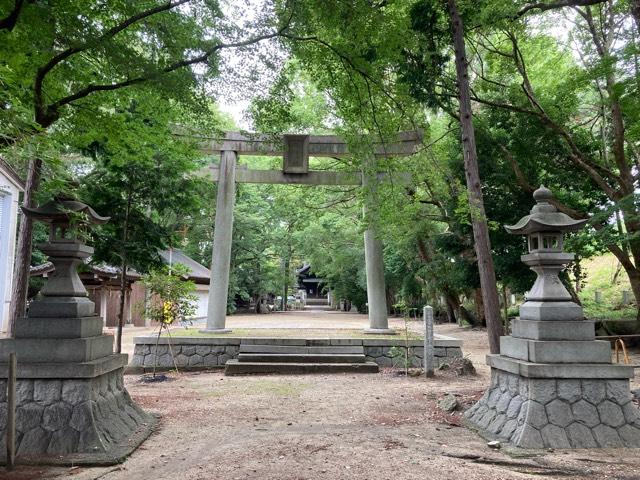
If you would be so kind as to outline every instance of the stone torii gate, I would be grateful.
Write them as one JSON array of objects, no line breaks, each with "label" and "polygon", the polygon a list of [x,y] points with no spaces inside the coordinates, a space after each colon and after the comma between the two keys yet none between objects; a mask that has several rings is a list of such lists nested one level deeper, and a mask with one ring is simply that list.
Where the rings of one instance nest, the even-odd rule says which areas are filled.
[{"label": "stone torii gate", "polygon": [[[350,155],[345,141],[338,136],[288,135],[277,137],[262,135],[246,135],[236,132],[227,132],[224,139],[201,141],[200,151],[209,155],[220,154],[220,166],[211,165],[208,172],[213,180],[218,183],[207,324],[203,333],[219,333],[230,332],[225,326],[228,295],[233,223],[233,211],[235,200],[235,183],[248,183],[306,185],[361,185],[367,188],[368,199],[364,206],[365,211],[375,205],[376,197],[375,187],[380,177],[376,172],[375,163],[377,157],[407,156],[413,154],[422,141],[422,131],[400,132],[394,142],[375,145],[373,157],[362,172],[316,171],[309,170],[309,156],[339,158]],[[374,225],[370,225],[364,234],[369,326],[364,333],[379,334],[395,333],[388,326],[382,244],[376,233]],[[238,155],[250,155],[283,156],[283,170],[253,170],[237,166]]]}]

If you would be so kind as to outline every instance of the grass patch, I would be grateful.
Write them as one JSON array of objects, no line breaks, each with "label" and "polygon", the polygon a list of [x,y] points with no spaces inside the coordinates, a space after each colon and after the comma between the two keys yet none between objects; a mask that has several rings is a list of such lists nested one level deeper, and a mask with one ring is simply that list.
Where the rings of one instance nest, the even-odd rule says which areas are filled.
[{"label": "grass patch", "polygon": [[[303,338],[307,339],[340,338],[357,338],[370,339],[374,338],[395,339],[403,339],[405,335],[399,332],[397,335],[370,335],[364,334],[360,329],[310,329],[288,328],[273,329],[263,328],[241,328],[235,329],[230,333],[217,334],[200,332],[199,328],[192,327],[187,329],[171,329],[171,335],[177,337],[200,337],[223,338],[252,337],[277,338]],[[417,333],[409,332],[409,339],[416,340],[424,338]]]},{"label": "grass patch", "polygon": [[306,383],[296,383],[275,379],[255,379],[245,377],[241,379],[235,379],[222,382],[218,382],[208,385],[203,385],[197,380],[192,381],[192,388],[204,396],[218,398],[228,396],[259,396],[263,395],[281,397],[299,397],[302,393],[310,388],[310,384]]},{"label": "grass patch", "polygon": [[[634,304],[626,306],[622,305],[623,290],[631,291],[630,283],[626,273],[623,268],[613,281],[618,264],[617,259],[610,253],[583,261],[583,267],[587,275],[584,287],[579,294],[587,318],[594,320],[612,320],[635,319],[637,314],[637,309]],[[595,291],[601,291],[601,303],[595,303]]]}]

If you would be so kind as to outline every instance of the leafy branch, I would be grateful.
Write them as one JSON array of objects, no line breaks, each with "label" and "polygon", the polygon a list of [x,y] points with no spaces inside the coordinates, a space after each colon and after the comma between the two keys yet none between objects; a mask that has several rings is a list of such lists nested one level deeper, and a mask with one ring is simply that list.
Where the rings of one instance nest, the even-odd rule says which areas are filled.
[{"label": "leafy branch", "polygon": [[515,18],[521,17],[533,10],[537,10],[541,12],[569,7],[589,6],[607,2],[609,0],[559,0],[551,3],[541,2],[532,3],[526,5],[519,10],[515,16]]}]

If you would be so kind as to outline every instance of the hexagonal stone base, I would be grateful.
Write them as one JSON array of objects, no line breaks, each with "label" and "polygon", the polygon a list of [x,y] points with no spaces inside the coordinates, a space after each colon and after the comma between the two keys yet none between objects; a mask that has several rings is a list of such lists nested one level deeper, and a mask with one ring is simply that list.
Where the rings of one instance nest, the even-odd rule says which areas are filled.
[{"label": "hexagonal stone base", "polygon": [[[72,464],[94,463],[108,464],[119,463],[151,433],[158,420],[141,409],[132,400],[123,384],[123,367],[93,378],[53,379],[18,379],[16,389],[16,450],[19,463]],[[7,415],[6,378],[0,381],[0,456],[6,452],[6,427]]]},{"label": "hexagonal stone base", "polygon": [[640,447],[640,411],[632,401],[628,379],[554,379],[528,378],[492,367],[491,385],[482,398],[464,414],[468,424],[487,437],[500,439],[514,446],[525,448],[587,448]]}]

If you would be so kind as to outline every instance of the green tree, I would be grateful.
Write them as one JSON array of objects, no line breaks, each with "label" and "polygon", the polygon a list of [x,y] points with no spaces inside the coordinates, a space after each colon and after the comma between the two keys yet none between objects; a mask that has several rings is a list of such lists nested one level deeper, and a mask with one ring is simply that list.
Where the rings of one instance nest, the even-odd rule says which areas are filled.
[{"label": "green tree", "polygon": [[[135,85],[157,93],[162,102],[156,108],[161,109],[164,102],[174,101],[202,115],[207,111],[204,87],[207,81],[218,76],[222,68],[221,51],[233,48],[243,48],[281,35],[289,26],[287,21],[281,24],[266,12],[245,25],[237,25],[225,17],[216,1],[196,0],[156,0],[144,3],[118,2],[109,4],[68,1],[51,3],[2,0],[0,4],[0,81],[4,95],[0,103],[0,146],[28,159],[24,205],[32,206],[39,187],[44,161],[49,160],[41,144],[50,145],[52,137],[61,139],[76,128],[82,128],[88,118],[110,109],[114,95]],[[11,323],[24,312],[26,296],[26,275],[31,251],[32,221],[23,217],[19,230]],[[194,65],[201,66],[196,73]]]},{"label": "green tree", "polygon": [[628,274],[636,299],[640,301],[640,236],[640,223],[636,191],[637,187],[638,95],[638,80],[636,30],[630,21],[627,1],[573,3],[571,24],[567,21],[571,50],[547,29],[535,29],[523,20],[512,22],[498,30],[484,32],[473,39],[475,56],[471,63],[476,76],[473,100],[482,106],[493,138],[519,186],[531,193],[541,182],[550,186],[557,194],[556,207],[575,218],[588,218],[592,214],[590,225],[598,232],[598,238],[617,258]]},{"label": "green tree", "polygon": [[[142,281],[152,297],[145,313],[147,317],[159,324],[155,355],[153,375],[155,376],[155,371],[157,364],[157,349],[159,339],[164,329],[169,335],[169,327],[177,321],[181,321],[193,316],[196,311],[197,294],[195,295],[196,286],[193,282],[185,279],[189,273],[189,269],[182,264],[175,264],[171,266],[165,266],[151,271],[142,277]],[[169,346],[172,357],[171,344]],[[174,364],[177,369],[174,357]]]},{"label": "green tree", "polygon": [[120,269],[120,305],[118,315],[118,332],[115,351],[120,351],[126,286],[126,273],[130,266],[143,273],[160,263],[158,252],[177,242],[177,234],[190,218],[199,215],[201,206],[197,184],[203,181],[194,175],[202,165],[197,146],[171,134],[172,120],[177,119],[180,112],[167,107],[161,117],[153,106],[155,99],[153,95],[136,95],[127,102],[115,103],[116,109],[99,118],[103,133],[99,135],[91,128],[78,132],[76,146],[91,156],[93,163],[88,166],[89,172],[81,178],[81,195],[84,201],[112,219],[96,231],[93,242],[95,248],[94,261],[117,265]]},{"label": "green tree", "polygon": [[174,264],[170,267],[165,265],[144,275],[141,280],[151,295],[155,296],[146,311],[146,316],[153,321],[165,328],[172,325],[177,321],[185,320],[194,315],[196,311],[195,304],[197,300],[195,293],[196,287],[193,282],[183,279],[189,275],[189,269],[182,264]]}]

